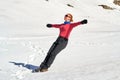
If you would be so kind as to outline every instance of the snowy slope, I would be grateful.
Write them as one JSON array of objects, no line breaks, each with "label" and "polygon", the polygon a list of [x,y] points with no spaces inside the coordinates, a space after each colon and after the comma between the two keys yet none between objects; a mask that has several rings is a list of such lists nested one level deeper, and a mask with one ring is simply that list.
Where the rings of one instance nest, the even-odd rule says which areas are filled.
[{"label": "snowy slope", "polygon": [[[44,0],[1,0],[0,3],[0,64],[1,62],[0,69],[0,80],[120,80],[120,49],[119,51],[120,43],[120,22],[119,24],[120,18],[120,7],[112,3],[113,0],[49,0],[48,2]],[[51,67],[48,72],[44,73],[31,73],[31,69],[32,70],[38,67],[45,57],[47,52],[52,44],[54,42],[58,35],[59,30],[53,28],[51,29],[46,28],[46,23],[63,23],[63,18],[66,13],[72,13],[74,16],[74,21],[80,21],[83,19],[88,19],[89,23],[86,25],[82,25],[75,28],[72,33],[70,37],[69,43],[66,49],[61,52],[57,57],[54,63]],[[114,10],[104,10],[101,6],[97,6],[101,4],[105,4],[117,8]],[[75,7],[69,7],[65,4],[70,4]]]}]

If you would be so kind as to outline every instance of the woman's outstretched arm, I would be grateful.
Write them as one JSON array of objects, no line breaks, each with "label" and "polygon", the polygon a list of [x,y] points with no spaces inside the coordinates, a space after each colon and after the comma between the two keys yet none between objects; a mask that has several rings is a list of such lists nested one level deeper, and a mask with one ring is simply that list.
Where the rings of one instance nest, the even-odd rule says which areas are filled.
[{"label": "woman's outstretched arm", "polygon": [[75,27],[82,24],[87,24],[88,21],[85,19],[83,20],[78,22],[72,23],[71,24],[72,27]]},{"label": "woman's outstretched arm", "polygon": [[49,29],[51,27],[60,28],[60,26],[64,25],[62,24],[48,24],[46,25]]}]

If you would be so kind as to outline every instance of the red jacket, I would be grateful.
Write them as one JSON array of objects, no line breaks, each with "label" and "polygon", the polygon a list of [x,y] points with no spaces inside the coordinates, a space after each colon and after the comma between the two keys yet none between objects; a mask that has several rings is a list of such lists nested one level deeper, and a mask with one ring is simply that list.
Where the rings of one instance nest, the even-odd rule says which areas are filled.
[{"label": "red jacket", "polygon": [[73,28],[81,24],[81,22],[75,22],[77,23],[64,24],[52,24],[52,27],[59,28],[60,31],[59,36],[63,37],[68,39],[71,32]]}]

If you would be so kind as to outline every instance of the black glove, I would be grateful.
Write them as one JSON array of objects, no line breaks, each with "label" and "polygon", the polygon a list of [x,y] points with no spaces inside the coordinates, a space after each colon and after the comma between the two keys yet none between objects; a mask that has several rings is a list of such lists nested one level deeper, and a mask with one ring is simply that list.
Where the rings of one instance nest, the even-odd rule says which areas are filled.
[{"label": "black glove", "polygon": [[50,24],[45,25],[49,28],[53,26]]},{"label": "black glove", "polygon": [[81,24],[87,24],[88,20],[87,22],[87,19],[85,19],[81,21]]}]

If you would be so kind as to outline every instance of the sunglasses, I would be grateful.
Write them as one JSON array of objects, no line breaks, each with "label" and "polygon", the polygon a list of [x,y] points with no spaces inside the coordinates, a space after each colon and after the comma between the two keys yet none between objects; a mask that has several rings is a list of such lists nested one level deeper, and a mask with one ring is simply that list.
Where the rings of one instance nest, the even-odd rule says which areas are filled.
[{"label": "sunglasses", "polygon": [[71,18],[71,16],[69,15],[65,15],[65,17],[67,17]]}]

